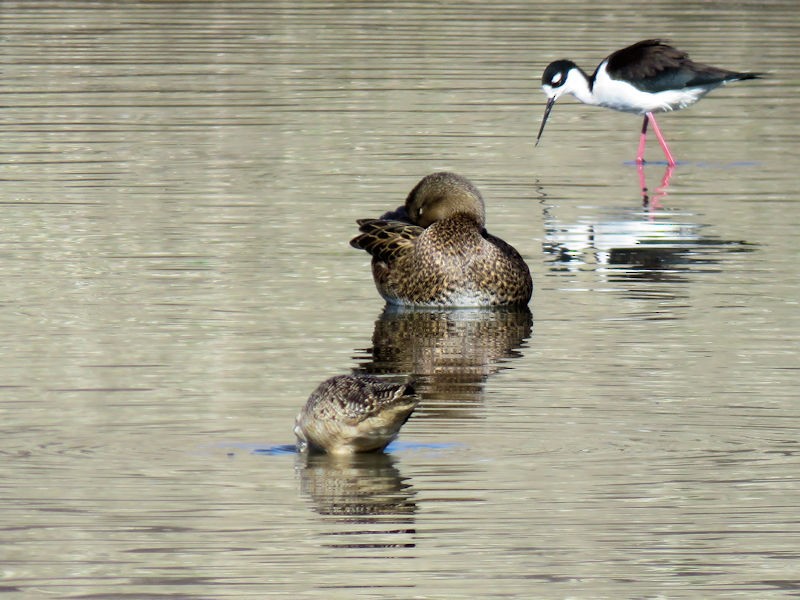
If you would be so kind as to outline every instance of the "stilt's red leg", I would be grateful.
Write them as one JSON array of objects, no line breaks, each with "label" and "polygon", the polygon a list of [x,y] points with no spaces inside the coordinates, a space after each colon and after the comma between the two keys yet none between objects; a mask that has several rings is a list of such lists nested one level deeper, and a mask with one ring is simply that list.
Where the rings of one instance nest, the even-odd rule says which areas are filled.
[{"label": "stilt's red leg", "polygon": [[645,118],[648,118],[652,121],[653,129],[664,153],[668,164],[670,167],[674,167],[676,163],[668,146],[652,113],[646,113]]},{"label": "stilt's red leg", "polygon": [[636,162],[640,165],[644,163],[644,154],[646,143],[646,136],[649,118],[652,113],[645,113],[641,131],[641,132],[639,145],[636,158]]}]

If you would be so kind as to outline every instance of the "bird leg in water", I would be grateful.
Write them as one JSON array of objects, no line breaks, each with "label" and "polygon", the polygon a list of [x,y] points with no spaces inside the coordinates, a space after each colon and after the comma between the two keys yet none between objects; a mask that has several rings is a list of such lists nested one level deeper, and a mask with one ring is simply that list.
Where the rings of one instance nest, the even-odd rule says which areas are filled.
[{"label": "bird leg in water", "polygon": [[646,136],[649,118],[649,113],[645,113],[641,131],[639,146],[637,151],[636,162],[640,165],[644,163],[644,154],[646,143]]},{"label": "bird leg in water", "polygon": [[639,147],[637,153],[636,162],[640,164],[644,164],[644,154],[646,142],[646,136],[648,123],[652,122],[653,129],[666,158],[668,166],[673,167],[677,165],[670,150],[652,113],[645,113],[641,131]]}]

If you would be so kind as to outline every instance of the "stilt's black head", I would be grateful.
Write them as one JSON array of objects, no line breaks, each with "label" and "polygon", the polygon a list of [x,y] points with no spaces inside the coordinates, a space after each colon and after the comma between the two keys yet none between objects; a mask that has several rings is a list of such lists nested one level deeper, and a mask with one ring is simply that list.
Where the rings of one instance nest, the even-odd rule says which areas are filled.
[{"label": "stilt's black head", "polygon": [[545,68],[542,78],[542,86],[544,87],[557,88],[563,85],[566,81],[570,69],[577,68],[577,65],[572,61],[564,59],[552,62]]},{"label": "stilt's black head", "polygon": [[536,140],[537,146],[544,130],[547,120],[556,100],[567,90],[563,87],[567,81],[570,71],[574,69],[579,70],[576,64],[569,60],[560,60],[550,63],[546,68],[542,77],[542,88],[547,97],[547,103],[545,111]]}]

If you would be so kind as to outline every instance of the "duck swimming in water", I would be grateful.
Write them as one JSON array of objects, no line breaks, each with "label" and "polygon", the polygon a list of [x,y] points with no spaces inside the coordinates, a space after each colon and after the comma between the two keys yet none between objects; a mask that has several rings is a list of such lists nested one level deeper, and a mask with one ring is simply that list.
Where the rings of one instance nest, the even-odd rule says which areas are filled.
[{"label": "duck swimming in water", "polygon": [[413,386],[409,383],[395,384],[375,377],[363,375],[343,375],[333,377],[321,383],[311,395],[296,419],[294,431],[298,441],[298,449],[341,455],[383,450],[399,433],[418,403]]},{"label": "duck swimming in water", "polygon": [[470,307],[527,305],[532,295],[533,287],[530,271],[520,254],[510,244],[486,232],[484,200],[478,190],[466,177],[450,172],[437,172],[424,177],[410,192],[404,206],[377,219],[357,220],[361,233],[350,242],[353,247],[365,250],[372,256],[372,272],[377,289],[387,302],[394,305],[424,307]]}]

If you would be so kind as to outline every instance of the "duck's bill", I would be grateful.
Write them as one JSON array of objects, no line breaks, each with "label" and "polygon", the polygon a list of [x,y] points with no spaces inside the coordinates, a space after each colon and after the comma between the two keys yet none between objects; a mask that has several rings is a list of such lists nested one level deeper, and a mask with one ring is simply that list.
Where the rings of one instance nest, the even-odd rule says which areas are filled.
[{"label": "duck's bill", "polygon": [[547,120],[552,109],[555,103],[556,99],[555,97],[548,99],[546,106],[544,114],[537,137],[536,142],[537,147],[544,130]]}]

